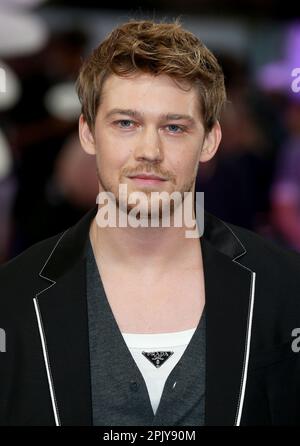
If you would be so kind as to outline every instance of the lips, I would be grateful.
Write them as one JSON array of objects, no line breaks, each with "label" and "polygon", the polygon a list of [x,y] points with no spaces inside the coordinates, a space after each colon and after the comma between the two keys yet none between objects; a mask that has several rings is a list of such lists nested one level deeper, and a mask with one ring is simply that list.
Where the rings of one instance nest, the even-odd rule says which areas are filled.
[{"label": "lips", "polygon": [[166,179],[165,178],[154,175],[140,174],[138,174],[136,175],[128,177],[132,179],[150,180],[162,181],[166,181]]},{"label": "lips", "polygon": [[158,186],[162,184],[164,182],[168,180],[166,178],[160,177],[156,175],[146,174],[137,174],[133,176],[129,176],[129,179],[134,182],[137,186],[146,187]]}]

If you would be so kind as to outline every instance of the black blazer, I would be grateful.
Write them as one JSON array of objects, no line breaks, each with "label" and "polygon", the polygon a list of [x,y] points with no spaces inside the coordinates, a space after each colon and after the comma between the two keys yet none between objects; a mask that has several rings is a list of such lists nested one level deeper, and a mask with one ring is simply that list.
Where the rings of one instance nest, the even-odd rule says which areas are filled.
[{"label": "black blazer", "polygon": [[[205,213],[205,231],[200,240],[203,257],[206,298],[206,425],[300,425],[300,354],[293,348],[297,343],[291,332],[300,326],[300,255],[283,249],[251,232],[220,220],[211,214]],[[6,333],[6,349],[0,353],[0,425],[92,425],[92,415],[84,248],[89,232],[90,224],[97,211],[97,206],[92,209],[75,225],[64,232],[34,245],[0,268],[0,326]]]}]

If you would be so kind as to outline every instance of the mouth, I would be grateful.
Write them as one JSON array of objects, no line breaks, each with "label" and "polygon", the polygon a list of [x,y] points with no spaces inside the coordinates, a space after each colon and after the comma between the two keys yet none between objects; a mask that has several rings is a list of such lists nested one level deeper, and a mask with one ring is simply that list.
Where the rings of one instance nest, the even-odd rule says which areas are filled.
[{"label": "mouth", "polygon": [[161,184],[166,181],[167,181],[167,179],[159,176],[146,174],[135,174],[137,175],[129,176],[128,178],[133,181],[137,184],[144,185],[154,185]]}]

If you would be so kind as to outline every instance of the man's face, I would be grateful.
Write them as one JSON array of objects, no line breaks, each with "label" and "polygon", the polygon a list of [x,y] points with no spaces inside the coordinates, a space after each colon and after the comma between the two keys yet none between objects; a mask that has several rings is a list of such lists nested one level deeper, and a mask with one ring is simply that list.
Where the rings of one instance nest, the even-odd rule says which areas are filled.
[{"label": "man's face", "polygon": [[[126,78],[113,75],[107,78],[103,86],[101,101],[96,118],[92,146],[87,151],[96,154],[99,187],[99,191],[110,191],[118,199],[119,183],[126,184],[128,196],[131,192],[140,191],[149,195],[153,191],[171,193],[177,191],[181,193],[192,191],[196,177],[202,149],[206,139],[199,108],[199,101],[195,88],[184,91],[167,75],[154,76],[146,73],[138,73],[132,77]],[[151,175],[159,178],[143,178],[142,175]],[[82,134],[85,130],[86,124],[82,123]]]}]

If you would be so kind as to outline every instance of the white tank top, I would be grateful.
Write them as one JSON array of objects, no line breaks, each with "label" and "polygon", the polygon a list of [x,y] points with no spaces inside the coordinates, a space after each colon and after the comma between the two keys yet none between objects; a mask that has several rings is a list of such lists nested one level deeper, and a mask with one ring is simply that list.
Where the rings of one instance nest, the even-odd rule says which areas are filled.
[{"label": "white tank top", "polygon": [[[146,334],[134,333],[121,333],[145,381],[154,414],[156,413],[162,394],[165,383],[170,373],[182,356],[197,327],[179,332],[165,333]],[[175,386],[176,382],[172,384]]]}]

